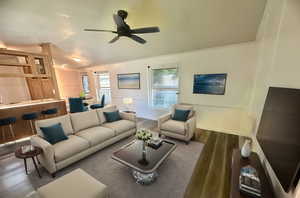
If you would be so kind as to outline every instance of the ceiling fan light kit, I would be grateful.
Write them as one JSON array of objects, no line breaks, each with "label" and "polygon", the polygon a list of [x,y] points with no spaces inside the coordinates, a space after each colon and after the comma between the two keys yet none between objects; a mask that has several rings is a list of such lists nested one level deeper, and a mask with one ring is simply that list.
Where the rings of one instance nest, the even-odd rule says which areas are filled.
[{"label": "ceiling fan light kit", "polygon": [[84,31],[103,32],[108,32],[112,33],[117,34],[109,43],[113,43],[117,41],[120,37],[126,37],[130,38],[135,41],[141,44],[145,44],[146,42],[146,40],[145,40],[139,36],[135,35],[137,34],[154,33],[160,32],[160,31],[159,27],[147,27],[143,28],[131,29],[130,27],[125,21],[128,15],[128,12],[124,10],[120,10],[116,13],[118,14],[113,14],[113,18],[115,23],[117,26],[117,31],[108,30],[90,29],[84,29]]}]

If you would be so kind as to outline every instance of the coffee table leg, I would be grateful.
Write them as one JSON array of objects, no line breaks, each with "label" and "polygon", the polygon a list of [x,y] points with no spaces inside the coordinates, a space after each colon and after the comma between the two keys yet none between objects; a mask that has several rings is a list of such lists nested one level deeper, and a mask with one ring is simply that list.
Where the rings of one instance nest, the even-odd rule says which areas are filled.
[{"label": "coffee table leg", "polygon": [[136,183],[143,185],[147,185],[151,184],[155,181],[158,176],[158,174],[155,170],[153,173],[145,174],[135,170],[132,170],[132,174],[135,179],[136,179]]},{"label": "coffee table leg", "polygon": [[27,164],[26,158],[24,158],[24,164],[26,175],[28,175]]},{"label": "coffee table leg", "polygon": [[41,178],[41,176],[36,163],[34,157],[32,157],[33,162],[36,170],[40,178]]}]

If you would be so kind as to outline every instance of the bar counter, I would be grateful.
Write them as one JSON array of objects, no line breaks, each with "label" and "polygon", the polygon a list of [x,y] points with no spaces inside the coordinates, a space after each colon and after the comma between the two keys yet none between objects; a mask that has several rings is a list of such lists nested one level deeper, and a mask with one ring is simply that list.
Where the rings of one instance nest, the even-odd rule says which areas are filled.
[{"label": "bar counter", "polygon": [[[33,135],[32,134],[29,121],[27,121],[22,119],[22,116],[27,113],[34,113],[34,112],[38,114],[38,119],[44,119],[41,115],[41,111],[48,109],[54,108],[58,108],[58,113],[51,117],[67,114],[66,105],[65,101],[63,100],[49,99],[45,99],[43,100],[39,100],[27,101],[14,104],[2,105],[0,105],[0,120],[1,118],[12,117],[16,117],[17,120],[15,124],[13,124],[13,129],[17,140],[18,139],[19,139]],[[6,137],[4,140],[2,136],[2,132],[0,129],[0,143],[3,143],[8,142],[14,140],[10,135],[9,130],[8,132],[8,127],[5,127]]]}]

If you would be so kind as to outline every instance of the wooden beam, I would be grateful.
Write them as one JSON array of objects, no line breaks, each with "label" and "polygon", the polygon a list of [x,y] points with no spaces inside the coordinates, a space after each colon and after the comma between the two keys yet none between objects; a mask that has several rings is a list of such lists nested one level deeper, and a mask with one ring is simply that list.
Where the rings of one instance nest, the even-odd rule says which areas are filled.
[{"label": "wooden beam", "polygon": [[0,73],[0,77],[5,77],[3,78],[7,77],[9,78],[13,77],[24,78],[51,78],[51,76],[47,75],[39,75],[31,74],[15,73]]},{"label": "wooden beam", "polygon": [[42,49],[42,53],[47,54],[48,62],[50,73],[51,74],[54,87],[55,91],[55,97],[58,99],[60,99],[60,95],[57,81],[55,70],[53,62],[53,58],[52,54],[51,43],[43,43],[40,45]]},{"label": "wooden beam", "polygon": [[26,52],[23,51],[11,50],[0,48],[0,54],[9,55],[21,56],[25,57],[29,55],[35,56],[48,55],[43,53],[44,52],[40,53]]},{"label": "wooden beam", "polygon": [[26,64],[14,63],[1,63],[0,61],[0,66],[7,66],[22,67],[31,67],[31,65],[30,64]]}]

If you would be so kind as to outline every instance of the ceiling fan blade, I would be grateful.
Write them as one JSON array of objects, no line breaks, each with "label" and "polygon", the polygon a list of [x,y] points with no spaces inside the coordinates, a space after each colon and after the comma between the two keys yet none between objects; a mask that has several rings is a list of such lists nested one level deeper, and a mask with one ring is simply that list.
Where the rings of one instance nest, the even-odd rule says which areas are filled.
[{"label": "ceiling fan blade", "polygon": [[117,27],[122,27],[126,26],[125,22],[124,21],[119,15],[113,14],[113,18],[115,23],[116,23]]},{"label": "ceiling fan blade", "polygon": [[153,33],[160,32],[160,31],[159,27],[144,27],[146,28],[142,28],[132,29],[131,32],[133,34],[138,34],[149,33]]},{"label": "ceiling fan blade", "polygon": [[109,40],[109,43],[113,43],[117,41],[119,38],[119,36],[114,37],[110,42]]},{"label": "ceiling fan blade", "polygon": [[101,32],[105,32],[118,33],[116,31],[106,30],[92,29],[84,29],[84,31],[94,31]]},{"label": "ceiling fan blade", "polygon": [[135,35],[131,35],[130,38],[137,42],[141,44],[145,44],[146,43],[146,39],[145,41],[144,39],[140,37]]}]

